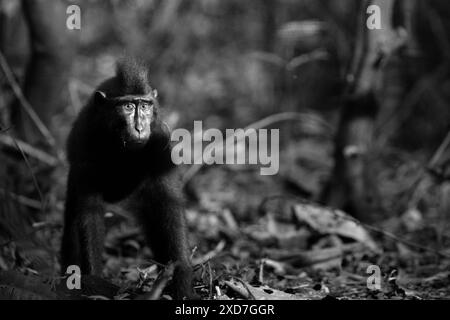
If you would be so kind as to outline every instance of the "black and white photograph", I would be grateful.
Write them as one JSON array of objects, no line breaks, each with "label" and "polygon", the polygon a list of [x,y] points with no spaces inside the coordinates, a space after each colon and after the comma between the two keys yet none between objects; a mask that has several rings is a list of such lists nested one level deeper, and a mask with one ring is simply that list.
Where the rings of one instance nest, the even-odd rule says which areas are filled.
[{"label": "black and white photograph", "polygon": [[0,0],[0,300],[158,300],[153,304],[175,319],[250,316],[257,318],[284,318],[290,307],[301,308],[302,302],[323,301],[337,305],[348,300],[450,300],[450,1],[439,0]]}]

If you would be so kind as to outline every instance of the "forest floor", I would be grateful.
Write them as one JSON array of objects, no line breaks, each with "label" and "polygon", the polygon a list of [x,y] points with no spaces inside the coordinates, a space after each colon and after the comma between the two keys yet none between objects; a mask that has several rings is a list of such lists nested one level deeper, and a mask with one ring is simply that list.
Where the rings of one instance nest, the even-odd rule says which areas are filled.
[{"label": "forest floor", "polygon": [[[197,174],[187,188],[189,203],[186,213],[195,275],[195,290],[202,299],[322,299],[326,297],[340,299],[450,299],[450,259],[448,218],[436,203],[436,196],[445,188],[430,181],[425,184],[420,207],[407,209],[404,213],[381,219],[373,224],[363,224],[342,212],[305,201],[289,191],[283,178],[275,179],[257,175],[255,171],[232,168],[215,167],[204,169]],[[166,290],[168,268],[160,268],[153,262],[151,253],[138,229],[125,213],[119,211],[106,213],[107,232],[104,275],[108,282],[93,279],[82,294],[83,298],[111,298],[118,299],[155,298],[170,299],[170,291]],[[61,221],[63,202],[62,174],[57,170],[59,197],[56,191],[51,216],[33,226],[37,241],[19,238],[2,244],[0,255],[0,297],[67,297],[55,284],[58,265],[56,257],[61,233]]]}]

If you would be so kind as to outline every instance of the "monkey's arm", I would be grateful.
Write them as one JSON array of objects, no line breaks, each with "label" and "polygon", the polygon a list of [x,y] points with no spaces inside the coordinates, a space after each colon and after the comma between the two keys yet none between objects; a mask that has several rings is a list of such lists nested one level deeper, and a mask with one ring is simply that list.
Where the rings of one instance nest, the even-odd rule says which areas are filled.
[{"label": "monkey's arm", "polygon": [[61,250],[61,258],[62,272],[64,273],[69,265],[76,265],[80,267],[82,274],[88,274],[101,275],[102,271],[102,257],[104,236],[103,203],[101,195],[97,190],[96,186],[89,181],[92,172],[78,168],[72,167],[69,173],[66,203],[64,231]]}]

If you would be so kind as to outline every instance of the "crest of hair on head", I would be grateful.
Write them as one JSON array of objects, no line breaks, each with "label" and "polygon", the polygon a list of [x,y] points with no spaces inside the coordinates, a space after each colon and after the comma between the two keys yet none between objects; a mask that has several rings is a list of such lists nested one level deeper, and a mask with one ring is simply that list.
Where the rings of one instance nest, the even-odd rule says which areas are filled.
[{"label": "crest of hair on head", "polygon": [[119,82],[120,86],[121,94],[124,95],[132,94],[137,95],[144,95],[150,92],[152,89],[149,83],[147,67],[141,63],[133,59],[129,58],[125,58],[120,60],[117,64],[116,72],[116,76]]}]

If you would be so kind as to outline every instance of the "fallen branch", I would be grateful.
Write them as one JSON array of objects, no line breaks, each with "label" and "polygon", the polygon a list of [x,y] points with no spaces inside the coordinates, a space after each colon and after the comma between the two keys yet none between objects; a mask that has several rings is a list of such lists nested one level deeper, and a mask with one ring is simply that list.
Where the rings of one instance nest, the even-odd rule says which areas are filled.
[{"label": "fallen branch", "polygon": [[419,250],[431,252],[436,254],[441,257],[450,258],[450,254],[445,253],[436,249],[431,248],[423,246],[408,240],[399,237],[394,234],[366,224],[362,225],[367,229],[373,231],[371,232],[376,232],[390,239],[404,244],[412,248],[418,249]]}]

